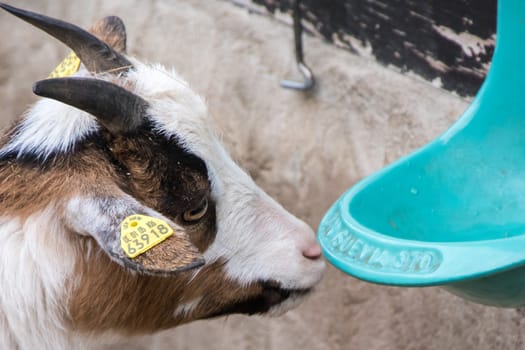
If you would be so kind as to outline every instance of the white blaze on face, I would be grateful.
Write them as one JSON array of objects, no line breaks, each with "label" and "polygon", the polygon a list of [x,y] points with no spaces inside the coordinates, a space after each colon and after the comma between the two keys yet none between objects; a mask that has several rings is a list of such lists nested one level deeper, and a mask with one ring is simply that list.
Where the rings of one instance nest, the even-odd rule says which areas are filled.
[{"label": "white blaze on face", "polygon": [[216,239],[204,255],[207,261],[222,258],[227,261],[226,270],[229,277],[243,284],[260,281],[277,281],[285,289],[307,289],[313,287],[321,278],[325,262],[319,258],[308,258],[304,253],[317,246],[314,233],[309,226],[289,213],[259,188],[248,175],[239,168],[217,145],[214,159],[207,159],[213,179],[213,192],[217,197],[217,220],[218,230]]},{"label": "white blaze on face", "polygon": [[221,259],[227,261],[225,267],[228,277],[244,285],[254,282],[269,280],[279,282],[282,287],[288,289],[308,289],[314,286],[321,278],[325,265],[320,256],[320,248],[316,242],[314,232],[304,223],[289,213],[260,189],[246,173],[239,168],[224,149],[213,132],[204,101],[190,89],[187,83],[177,77],[176,72],[167,72],[161,66],[152,67],[136,64],[137,71],[130,74],[130,79],[135,81],[136,93],[146,98],[151,104],[150,114],[158,130],[167,135],[176,136],[178,141],[190,151],[205,161],[212,185],[212,195],[217,205],[217,235],[214,241],[204,254],[208,263]]}]

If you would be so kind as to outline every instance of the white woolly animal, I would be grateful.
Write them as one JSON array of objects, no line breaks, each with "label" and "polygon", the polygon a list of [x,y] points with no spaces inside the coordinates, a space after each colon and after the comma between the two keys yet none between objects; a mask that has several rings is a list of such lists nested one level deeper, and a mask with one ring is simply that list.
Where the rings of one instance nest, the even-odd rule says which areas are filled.
[{"label": "white woolly animal", "polygon": [[[255,185],[252,179],[234,163],[213,132],[205,104],[174,71],[155,65],[146,65],[125,55],[125,29],[118,17],[108,17],[98,23],[88,32],[70,24],[0,3],[0,7],[45,31],[70,46],[82,62],[80,69],[71,76],[43,80],[34,85],[33,92],[44,97],[10,128],[0,143],[0,349],[95,349],[103,343],[115,342],[134,334],[147,334],[195,320],[235,313],[254,314],[279,314],[295,306],[321,279],[324,263],[312,229],[290,214]],[[175,231],[173,235],[134,258],[129,253],[141,249],[153,239],[153,231],[145,230],[136,214],[161,220]],[[121,233],[121,223],[127,219],[136,230],[129,237]]]}]

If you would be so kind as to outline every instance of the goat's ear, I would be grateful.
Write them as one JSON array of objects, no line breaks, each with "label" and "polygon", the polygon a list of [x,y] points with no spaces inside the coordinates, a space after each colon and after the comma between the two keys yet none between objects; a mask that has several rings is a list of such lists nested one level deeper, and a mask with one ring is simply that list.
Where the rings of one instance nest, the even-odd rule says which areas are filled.
[{"label": "goat's ear", "polygon": [[[198,250],[191,242],[189,238],[182,228],[152,209],[144,206],[130,196],[117,190],[115,195],[95,196],[97,195],[85,196],[80,195],[69,200],[65,208],[65,220],[68,227],[76,233],[93,237],[101,248],[105,251],[112,260],[123,266],[140,273],[156,275],[168,275],[199,267],[204,264],[204,258]],[[136,257],[130,257],[130,249],[126,244],[131,243],[134,249],[140,248],[141,243],[146,245],[146,238],[137,237],[137,242],[126,242],[127,236],[122,236],[122,224],[127,218],[140,215],[161,220],[173,230],[174,234]]]},{"label": "goat's ear", "polygon": [[115,16],[108,16],[103,18],[95,23],[90,27],[89,32],[91,33],[101,40],[108,44],[111,48],[117,52],[122,53],[126,53],[126,44],[127,38],[125,26],[123,22],[119,17]]}]

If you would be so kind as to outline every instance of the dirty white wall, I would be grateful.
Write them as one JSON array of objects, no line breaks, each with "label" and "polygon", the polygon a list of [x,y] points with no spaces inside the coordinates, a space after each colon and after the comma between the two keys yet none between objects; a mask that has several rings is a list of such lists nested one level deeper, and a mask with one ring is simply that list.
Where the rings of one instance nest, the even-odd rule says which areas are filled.
[{"label": "dirty white wall", "polygon": [[[198,92],[206,97],[215,122],[232,154],[253,176],[260,185],[291,211],[315,227],[330,204],[355,181],[423,144],[443,131],[466,108],[467,102],[435,88],[417,79],[404,76],[370,61],[339,50],[311,37],[305,40],[306,59],[316,74],[318,85],[314,92],[307,94],[279,89],[278,80],[293,74],[292,29],[267,17],[253,14],[226,1],[214,0],[158,0],[154,1],[126,0],[97,1],[63,0],[10,0],[12,4],[71,21],[85,27],[104,15],[118,14],[127,22],[130,54],[176,67]],[[403,289],[366,284],[330,268],[318,291],[298,309],[276,319],[236,316],[191,324],[142,340],[134,340],[121,349],[268,349],[336,350],[341,349],[462,350],[524,349],[525,327],[523,315],[515,309],[502,310],[471,304],[436,288],[420,289]],[[0,88],[1,124],[5,124],[35,100],[31,92],[31,83],[45,77],[68,51],[54,40],[5,13],[0,13]]]}]

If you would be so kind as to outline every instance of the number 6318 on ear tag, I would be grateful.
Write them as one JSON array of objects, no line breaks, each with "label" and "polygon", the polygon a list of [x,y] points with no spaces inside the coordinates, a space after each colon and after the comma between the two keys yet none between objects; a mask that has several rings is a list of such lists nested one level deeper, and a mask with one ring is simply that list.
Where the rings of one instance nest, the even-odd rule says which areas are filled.
[{"label": "number 6318 on ear tag", "polygon": [[173,229],[164,221],[159,219],[143,215],[136,214],[126,217],[121,225],[121,247],[128,257],[134,258],[162,242],[174,233]]}]

